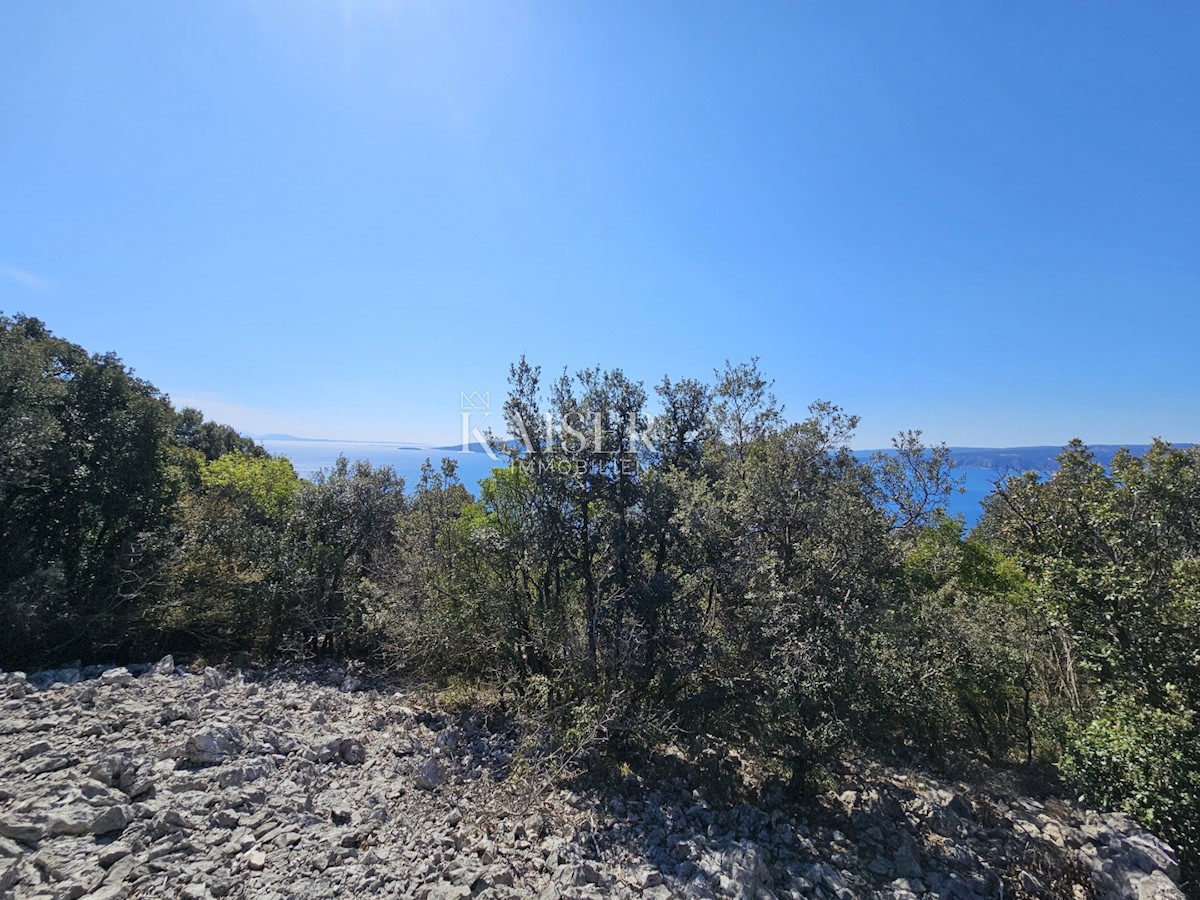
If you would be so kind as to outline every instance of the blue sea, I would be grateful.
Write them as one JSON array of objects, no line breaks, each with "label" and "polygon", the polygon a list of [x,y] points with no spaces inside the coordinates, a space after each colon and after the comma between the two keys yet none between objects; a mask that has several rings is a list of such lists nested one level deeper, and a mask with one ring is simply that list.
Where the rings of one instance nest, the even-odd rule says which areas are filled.
[{"label": "blue sea", "polygon": [[463,452],[403,447],[387,443],[269,440],[261,440],[261,444],[273,455],[288,457],[300,478],[312,478],[318,471],[331,469],[340,455],[351,461],[365,459],[375,466],[391,466],[405,481],[407,490],[414,489],[419,480],[422,464],[429,458],[437,467],[444,456],[458,461],[458,475],[469,490],[476,492],[479,481],[489,475],[495,465],[506,465],[505,459],[495,462],[483,452]]},{"label": "blue sea", "polygon": [[967,531],[974,526],[982,515],[981,501],[991,493],[995,483],[1001,477],[996,471],[960,467],[954,471],[956,475],[964,478],[963,485],[964,493],[952,495],[948,503],[948,512],[952,515],[962,515],[965,521]]},{"label": "blue sea", "polygon": [[[349,460],[366,459],[376,466],[389,465],[404,479],[409,490],[414,489],[420,477],[421,466],[427,458],[438,464],[442,457],[457,460],[459,476],[468,489],[476,493],[480,481],[489,475],[495,465],[505,465],[506,461],[495,462],[484,453],[409,448],[385,443],[272,440],[262,440],[262,444],[272,455],[288,456],[300,477],[310,478],[319,470],[332,468],[340,454]],[[965,492],[950,497],[949,513],[963,515],[968,530],[977,523],[982,513],[979,502],[990,493],[998,474],[993,470],[960,467],[955,472],[964,477]]]}]

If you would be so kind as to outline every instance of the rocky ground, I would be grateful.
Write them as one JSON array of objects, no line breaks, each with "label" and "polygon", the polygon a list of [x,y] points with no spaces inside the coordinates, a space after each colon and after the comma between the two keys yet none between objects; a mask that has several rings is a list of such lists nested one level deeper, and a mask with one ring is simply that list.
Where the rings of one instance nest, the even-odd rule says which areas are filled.
[{"label": "rocky ground", "polygon": [[500,897],[785,898],[1182,897],[1173,850],[1123,816],[1085,811],[1064,802],[964,790],[921,774],[871,766],[845,766],[841,785],[802,810],[720,806],[678,780],[649,785],[630,775],[619,790],[581,794],[559,788],[535,792],[512,736],[490,732],[475,720],[420,707],[413,694],[330,666],[255,671],[230,677],[213,669],[191,674],[168,658],[155,665],[0,674],[0,896],[18,898],[147,898]]}]

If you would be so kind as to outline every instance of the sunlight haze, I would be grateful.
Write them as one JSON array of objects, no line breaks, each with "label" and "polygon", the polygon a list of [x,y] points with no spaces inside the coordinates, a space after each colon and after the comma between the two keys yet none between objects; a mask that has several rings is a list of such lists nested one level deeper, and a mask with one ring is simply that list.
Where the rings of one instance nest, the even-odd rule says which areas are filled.
[{"label": "sunlight haze", "polygon": [[92,349],[113,351],[174,397],[251,433],[440,442],[457,438],[460,391],[505,392],[508,367],[522,352],[551,374],[600,363],[653,385],[666,373],[709,378],[714,368],[757,355],[791,414],[826,398],[863,417],[855,446],[881,446],[903,426],[956,445],[1060,444],[1077,435],[1094,442],[1192,441],[1200,435],[1200,388],[1193,372],[1200,289],[1200,9],[1191,4],[598,4],[216,0],[202,4],[108,3],[12,4],[0,40],[1,171],[0,310],[30,314]]}]

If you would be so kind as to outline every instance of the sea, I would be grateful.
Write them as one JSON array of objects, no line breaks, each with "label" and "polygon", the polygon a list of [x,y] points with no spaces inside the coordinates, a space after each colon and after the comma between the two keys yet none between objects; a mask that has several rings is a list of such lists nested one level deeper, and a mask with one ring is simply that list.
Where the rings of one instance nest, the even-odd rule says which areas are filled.
[{"label": "sea", "polygon": [[977,524],[983,513],[981,503],[993,490],[997,482],[1002,476],[998,471],[970,468],[957,468],[954,474],[962,478],[962,493],[953,493],[948,502],[948,513],[952,515],[961,515],[965,523],[965,530],[969,530]]},{"label": "sea", "polygon": [[473,493],[477,491],[478,484],[491,473],[494,466],[507,464],[505,460],[494,461],[485,452],[468,452],[409,447],[380,442],[347,442],[304,440],[279,440],[266,439],[258,441],[272,455],[288,457],[300,477],[310,479],[320,471],[332,469],[340,455],[352,462],[365,459],[375,466],[388,466],[405,479],[406,489],[414,490],[420,478],[422,465],[428,459],[438,466],[442,457],[457,460],[459,478]]},{"label": "sea", "polygon": [[[427,458],[437,466],[443,457],[457,460],[459,478],[472,493],[477,493],[479,482],[489,475],[494,467],[507,464],[504,460],[494,461],[485,452],[419,448],[382,442],[351,442],[265,439],[259,442],[272,454],[289,458],[300,477],[311,479],[319,471],[332,469],[340,455],[351,461],[365,459],[375,466],[391,466],[396,473],[404,478],[408,490],[414,489],[420,477],[421,467]],[[963,493],[953,493],[948,503],[948,513],[963,516],[967,531],[976,524],[982,515],[981,502],[992,490],[1000,475],[996,469],[972,468],[960,464],[955,473],[962,479]]]}]

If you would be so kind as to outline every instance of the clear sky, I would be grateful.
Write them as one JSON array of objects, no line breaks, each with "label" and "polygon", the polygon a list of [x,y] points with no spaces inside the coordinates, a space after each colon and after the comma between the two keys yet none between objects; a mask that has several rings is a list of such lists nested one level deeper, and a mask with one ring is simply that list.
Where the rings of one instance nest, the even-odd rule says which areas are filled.
[{"label": "clear sky", "polygon": [[901,427],[958,445],[1058,444],[1076,435],[1096,443],[1200,439],[1200,4],[1193,2],[769,2],[222,0],[189,3],[60,0],[6,4],[0,35],[0,311],[40,316],[56,333],[96,351],[112,350],[161,389],[243,430],[353,439],[457,440],[461,390],[503,395],[508,365],[523,352],[549,372],[598,364],[644,379],[710,375],[713,367],[758,355],[792,414],[821,397],[862,415],[858,446],[880,446]]}]

